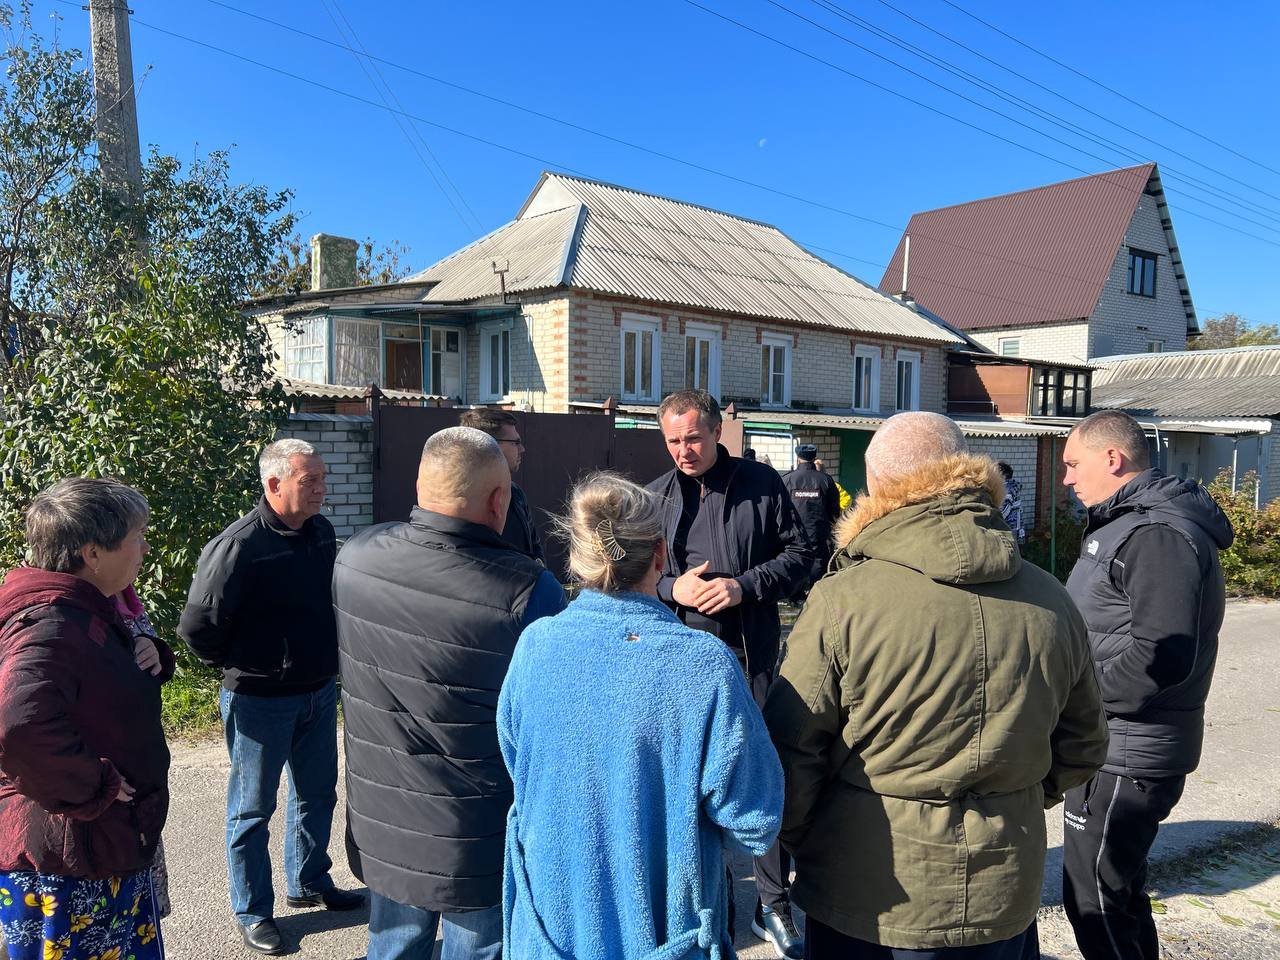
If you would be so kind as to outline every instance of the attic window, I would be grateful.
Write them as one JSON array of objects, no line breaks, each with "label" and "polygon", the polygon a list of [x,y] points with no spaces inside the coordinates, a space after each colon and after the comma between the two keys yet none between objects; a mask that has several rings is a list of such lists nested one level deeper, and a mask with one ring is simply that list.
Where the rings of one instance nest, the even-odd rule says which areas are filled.
[{"label": "attic window", "polygon": [[1154,298],[1156,294],[1156,268],[1158,255],[1130,248],[1127,284],[1127,293],[1150,298]]}]

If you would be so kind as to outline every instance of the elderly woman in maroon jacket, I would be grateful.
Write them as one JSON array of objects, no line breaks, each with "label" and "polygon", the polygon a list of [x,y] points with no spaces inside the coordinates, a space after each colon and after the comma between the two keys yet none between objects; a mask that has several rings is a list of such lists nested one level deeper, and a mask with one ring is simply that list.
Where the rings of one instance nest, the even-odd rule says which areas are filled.
[{"label": "elderly woman in maroon jacket", "polygon": [[67,479],[39,494],[26,514],[29,566],[11,570],[0,587],[0,931],[11,960],[76,960],[86,958],[150,960],[163,956],[150,869],[167,811],[169,755],[160,722],[160,687],[174,672],[173,654],[157,637],[131,635],[113,599],[135,580],[146,552],[147,501],[134,489],[111,480]]}]

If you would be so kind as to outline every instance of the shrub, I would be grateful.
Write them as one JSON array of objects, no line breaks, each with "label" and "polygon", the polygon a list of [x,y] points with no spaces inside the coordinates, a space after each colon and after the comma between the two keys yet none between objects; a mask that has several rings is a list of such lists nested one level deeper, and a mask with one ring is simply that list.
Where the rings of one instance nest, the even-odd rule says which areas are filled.
[{"label": "shrub", "polygon": [[[1084,520],[1075,516],[1069,509],[1059,508],[1056,523],[1056,544],[1047,527],[1029,532],[1023,547],[1023,558],[1047,571],[1053,572],[1059,580],[1065,582],[1078,558],[1084,529]],[[1050,563],[1051,555],[1056,555],[1056,566]]]},{"label": "shrub", "polygon": [[1261,508],[1255,507],[1259,479],[1256,473],[1247,473],[1232,492],[1229,471],[1223,470],[1208,487],[1210,493],[1231,522],[1235,533],[1233,545],[1219,553],[1229,595],[1280,598],[1280,501],[1275,501]]}]

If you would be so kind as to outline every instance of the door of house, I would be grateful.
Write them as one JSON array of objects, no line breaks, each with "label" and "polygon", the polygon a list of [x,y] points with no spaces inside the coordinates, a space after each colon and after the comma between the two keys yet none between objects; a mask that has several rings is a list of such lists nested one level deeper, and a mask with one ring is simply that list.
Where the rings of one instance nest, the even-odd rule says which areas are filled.
[{"label": "door of house", "polygon": [[385,354],[386,388],[422,391],[423,381],[422,346],[420,342],[389,339],[385,339]]}]

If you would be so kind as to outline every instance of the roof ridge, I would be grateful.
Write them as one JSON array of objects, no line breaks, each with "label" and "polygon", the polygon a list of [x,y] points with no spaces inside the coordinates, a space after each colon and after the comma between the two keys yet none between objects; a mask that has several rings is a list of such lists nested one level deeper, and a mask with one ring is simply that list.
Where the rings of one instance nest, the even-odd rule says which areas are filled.
[{"label": "roof ridge", "polygon": [[573,181],[614,189],[622,192],[659,200],[725,217],[755,226],[762,227],[781,233],[781,229],[775,225],[704,205],[691,202],[598,179],[550,170],[543,170],[542,178],[554,178]]},{"label": "roof ridge", "polygon": [[1155,160],[1125,168],[1118,168],[1047,184],[1003,193],[914,212],[911,219],[917,216],[962,208],[1046,190],[1055,189],[1087,180],[1102,178],[1121,173],[1126,173],[1146,167],[1154,171],[1157,165]]}]

